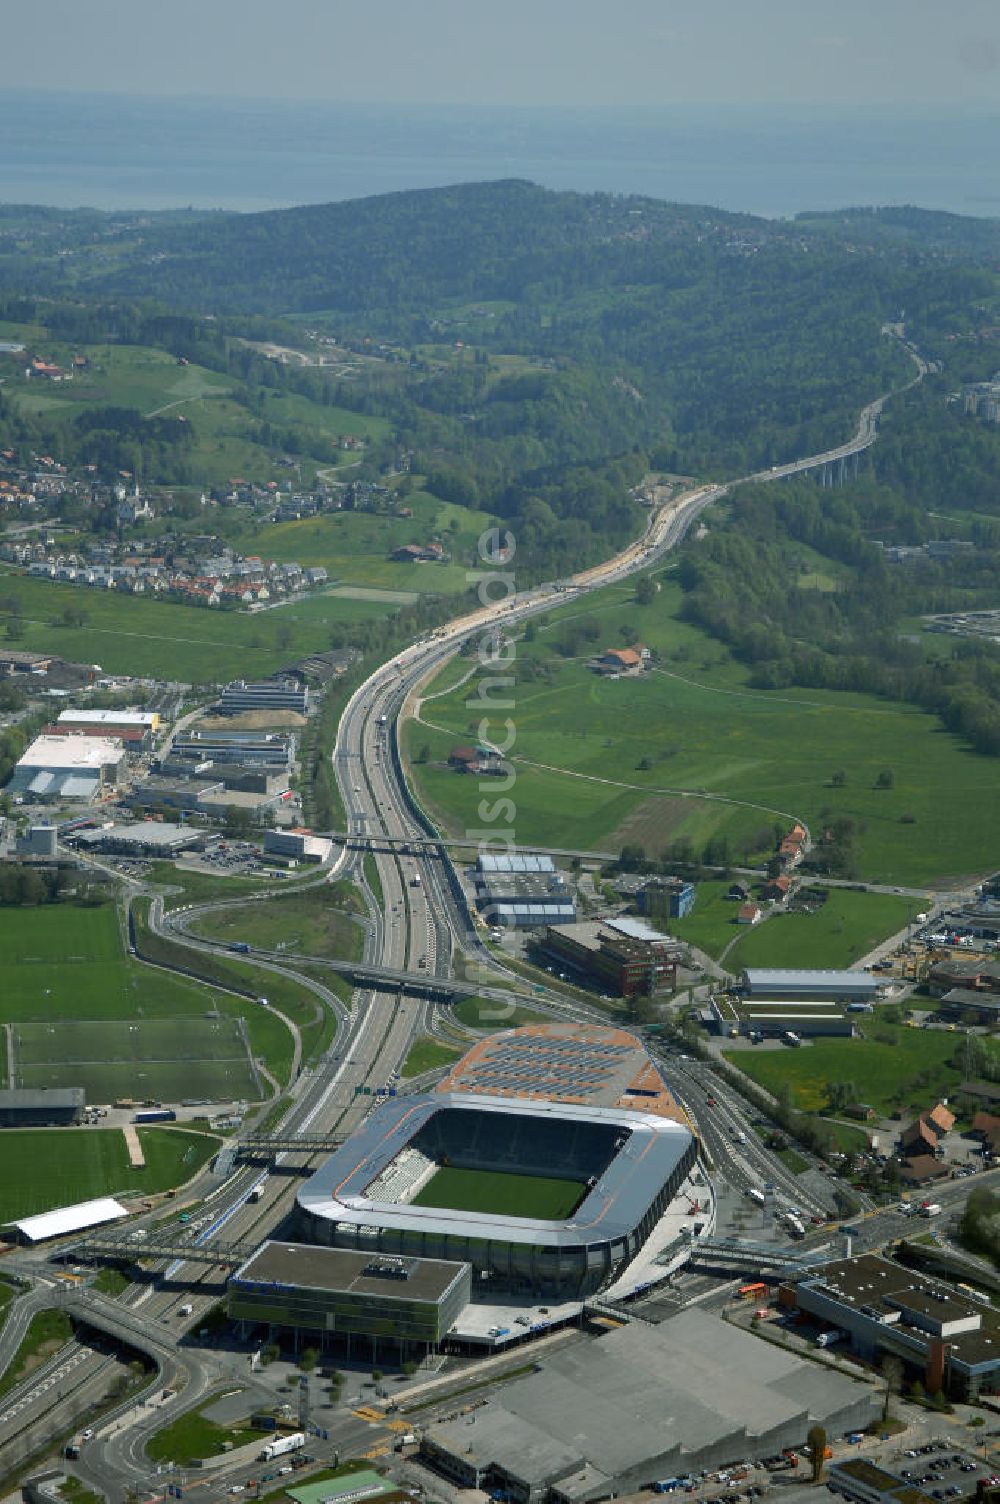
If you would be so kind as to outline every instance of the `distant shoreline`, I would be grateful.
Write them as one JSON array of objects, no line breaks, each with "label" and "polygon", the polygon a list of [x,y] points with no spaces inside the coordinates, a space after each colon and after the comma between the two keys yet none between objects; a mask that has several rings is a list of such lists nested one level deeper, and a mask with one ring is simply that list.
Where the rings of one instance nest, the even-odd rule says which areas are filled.
[{"label": "distant shoreline", "polygon": [[74,94],[11,90],[4,122],[4,150],[0,164],[0,204],[117,210],[221,209],[249,212],[364,197],[396,191],[517,177],[555,189],[619,192],[782,219],[813,210],[902,204],[995,218],[1000,211],[1000,196],[986,192],[996,176],[992,150],[1000,111],[960,108],[910,112],[888,107],[838,110],[803,106],[698,106],[574,109],[516,109],[349,104]]}]

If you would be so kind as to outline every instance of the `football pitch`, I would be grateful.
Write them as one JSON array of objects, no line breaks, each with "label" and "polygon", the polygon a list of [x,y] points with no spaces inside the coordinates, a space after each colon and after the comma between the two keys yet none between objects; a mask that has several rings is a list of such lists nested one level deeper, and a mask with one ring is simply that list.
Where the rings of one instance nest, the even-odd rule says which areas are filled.
[{"label": "football pitch", "polygon": [[21,1023],[11,1026],[9,1039],[13,1057],[13,1076],[18,1087],[33,1088],[83,1086],[88,1102],[108,1103],[122,1097],[175,1103],[187,1100],[221,1101],[229,1099],[260,1100],[262,1093],[242,1019],[225,1016],[193,1016],[107,1020],[62,1020],[49,1023]]},{"label": "football pitch", "polygon": [[413,1200],[412,1205],[508,1216],[558,1221],[568,1218],[579,1204],[586,1190],[585,1183],[566,1179],[533,1176],[506,1172],[484,1171],[447,1166],[441,1168]]}]

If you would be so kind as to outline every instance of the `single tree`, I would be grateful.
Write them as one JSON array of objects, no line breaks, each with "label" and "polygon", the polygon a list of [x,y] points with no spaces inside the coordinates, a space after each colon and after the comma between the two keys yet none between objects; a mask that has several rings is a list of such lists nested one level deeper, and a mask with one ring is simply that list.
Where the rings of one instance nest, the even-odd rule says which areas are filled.
[{"label": "single tree", "polygon": [[822,1473],[827,1443],[827,1434],[825,1429],[822,1425],[816,1424],[808,1431],[807,1442],[810,1458],[812,1483],[818,1483]]}]

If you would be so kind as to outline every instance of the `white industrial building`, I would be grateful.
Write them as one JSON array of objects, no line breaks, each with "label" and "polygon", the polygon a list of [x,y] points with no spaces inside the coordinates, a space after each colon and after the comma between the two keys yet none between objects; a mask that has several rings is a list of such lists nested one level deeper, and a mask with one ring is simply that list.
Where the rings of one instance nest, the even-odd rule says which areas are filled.
[{"label": "white industrial building", "polygon": [[883,989],[883,984],[872,974],[863,970],[746,968],[742,975],[741,990],[745,997],[763,999],[777,1002],[783,1000],[800,1000],[873,1001]]},{"label": "white industrial building", "polygon": [[52,736],[42,734],[28,747],[16,766],[7,787],[9,793],[28,801],[67,802],[91,802],[101,797],[104,792],[125,781],[125,754],[121,740],[85,734]]},{"label": "white industrial building", "polygon": [[264,835],[263,850],[265,857],[282,861],[292,861],[325,862],[329,860],[332,850],[332,842],[327,838],[315,836],[308,830],[293,829],[289,830],[267,830]]},{"label": "white industrial building", "polygon": [[57,718],[58,724],[70,727],[93,728],[109,728],[109,734],[113,734],[119,727],[146,732],[155,732],[161,723],[159,713],[134,710],[104,709],[77,709],[62,712]]},{"label": "white industrial building", "polygon": [[109,1223],[128,1216],[128,1209],[114,1198],[106,1197],[79,1203],[22,1219],[10,1224],[22,1240],[34,1244]]}]

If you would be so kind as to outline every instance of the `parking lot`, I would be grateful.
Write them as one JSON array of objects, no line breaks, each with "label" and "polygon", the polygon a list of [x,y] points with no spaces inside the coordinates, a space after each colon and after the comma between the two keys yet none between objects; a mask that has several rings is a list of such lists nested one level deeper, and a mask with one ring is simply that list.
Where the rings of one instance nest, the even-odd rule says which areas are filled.
[{"label": "parking lot", "polygon": [[973,1494],[979,1481],[987,1475],[987,1466],[972,1456],[953,1447],[944,1439],[907,1449],[896,1469],[905,1480],[939,1500],[954,1499]]}]

